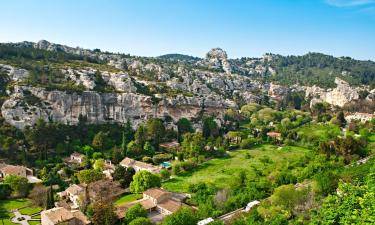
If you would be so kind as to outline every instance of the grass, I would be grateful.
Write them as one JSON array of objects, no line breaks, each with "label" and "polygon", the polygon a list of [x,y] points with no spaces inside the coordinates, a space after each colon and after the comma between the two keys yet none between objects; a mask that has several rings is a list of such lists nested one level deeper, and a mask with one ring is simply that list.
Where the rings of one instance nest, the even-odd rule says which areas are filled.
[{"label": "grass", "polygon": [[139,199],[142,198],[142,194],[129,194],[125,195],[116,200],[114,203],[115,206],[120,206],[125,204]]},{"label": "grass", "polygon": [[[4,223],[4,225],[13,225],[15,224],[11,222],[11,218],[15,217],[14,216],[14,215],[11,211],[19,208],[27,206],[32,204],[32,202],[28,199],[13,199],[11,200],[1,200],[0,203],[0,210],[2,210],[6,211],[6,214],[7,218],[4,217],[4,221],[3,219],[2,223],[0,219],[0,224]],[[20,212],[24,214],[30,215],[41,211],[41,208],[37,207],[25,207],[27,208],[20,209]],[[40,221],[30,221],[30,224],[34,225],[39,224],[40,224]],[[36,218],[38,217],[33,217]]]},{"label": "grass", "polygon": [[28,208],[23,208],[19,210],[21,214],[28,215],[32,215],[36,213],[39,213],[42,209],[38,207],[26,207]]},{"label": "grass", "polygon": [[[164,188],[171,191],[184,192],[188,192],[188,188],[190,185],[200,183],[200,182],[211,183],[217,187],[221,188],[230,187],[230,180],[241,171],[244,171],[251,176],[255,176],[254,167],[260,170],[272,170],[272,168],[279,167],[286,163],[299,158],[310,150],[300,147],[288,146],[280,149],[276,146],[266,144],[258,146],[250,150],[241,150],[230,152],[229,157],[209,160],[201,165],[193,171],[182,175],[176,176],[162,184]],[[272,163],[264,163],[265,158],[271,159]]]},{"label": "grass", "polygon": [[298,129],[298,134],[303,137],[309,141],[315,140],[320,141],[326,141],[338,136],[341,135],[341,131],[339,127],[334,125],[328,124],[309,124]]}]

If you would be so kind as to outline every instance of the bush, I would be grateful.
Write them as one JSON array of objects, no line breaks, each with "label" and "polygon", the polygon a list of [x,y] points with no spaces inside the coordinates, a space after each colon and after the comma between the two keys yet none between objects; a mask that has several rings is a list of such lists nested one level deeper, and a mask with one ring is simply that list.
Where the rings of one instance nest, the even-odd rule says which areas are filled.
[{"label": "bush", "polygon": [[143,217],[139,217],[135,219],[128,224],[131,225],[152,225],[151,221],[150,220],[150,219]]},{"label": "bush", "polygon": [[242,140],[240,144],[240,148],[245,149],[249,149],[257,144],[258,140],[255,138],[245,138],[247,139]]},{"label": "bush", "polygon": [[152,159],[152,160],[154,163],[155,164],[159,164],[165,161],[167,161],[173,158],[173,155],[171,154],[156,154],[158,155],[154,155]]},{"label": "bush", "polygon": [[126,223],[126,224],[130,224],[133,221],[140,217],[147,217],[147,213],[146,209],[144,209],[142,205],[138,203],[138,204],[135,205],[129,208],[126,212],[124,219]]}]

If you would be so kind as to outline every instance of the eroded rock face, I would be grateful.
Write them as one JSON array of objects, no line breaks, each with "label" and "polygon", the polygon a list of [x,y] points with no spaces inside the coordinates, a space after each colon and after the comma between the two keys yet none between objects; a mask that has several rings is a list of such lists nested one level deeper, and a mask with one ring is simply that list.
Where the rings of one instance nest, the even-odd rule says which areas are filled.
[{"label": "eroded rock face", "polygon": [[[181,117],[192,118],[196,117],[204,110],[211,114],[216,114],[220,119],[226,108],[235,106],[233,102],[222,99],[214,95],[204,98],[179,96],[172,98],[164,98],[158,103],[154,105],[152,102],[151,97],[132,93],[99,93],[92,91],[87,91],[80,94],[75,93],[70,94],[60,91],[47,91],[43,88],[39,88],[22,86],[16,86],[14,93],[3,105],[1,109],[2,115],[6,121],[18,128],[22,129],[29,125],[33,125],[39,118],[61,122],[67,124],[76,124],[80,115],[86,116],[89,123],[102,123],[111,122],[124,123],[130,119],[135,126],[151,117],[163,118],[169,115],[176,123]],[[37,99],[37,103],[31,104],[25,101],[25,95],[30,95]]]},{"label": "eroded rock face", "polygon": [[312,98],[311,105],[312,105],[318,102],[324,101],[330,104],[342,107],[343,106],[350,101],[359,99],[359,95],[357,90],[351,87],[350,86],[347,82],[336,77],[335,82],[337,86],[337,87],[331,90],[330,89],[326,90],[316,86],[306,88],[306,98]]},{"label": "eroded rock face", "polygon": [[29,73],[27,70],[23,69],[19,69],[9,65],[0,64],[0,71],[5,71],[8,75],[11,80],[16,81],[21,81],[28,77]]}]

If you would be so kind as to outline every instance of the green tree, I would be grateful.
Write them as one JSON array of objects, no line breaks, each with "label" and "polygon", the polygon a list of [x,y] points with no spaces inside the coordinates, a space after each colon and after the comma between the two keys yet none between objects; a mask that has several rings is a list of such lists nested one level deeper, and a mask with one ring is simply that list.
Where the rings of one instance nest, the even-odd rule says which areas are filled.
[{"label": "green tree", "polygon": [[211,137],[209,136],[215,137],[219,135],[219,128],[213,117],[204,117],[203,120],[203,136],[206,138]]},{"label": "green tree", "polygon": [[196,225],[198,221],[198,219],[190,208],[182,207],[176,212],[170,215],[166,216],[163,222],[162,221],[162,225]]},{"label": "green tree", "polygon": [[180,118],[177,123],[178,137],[178,139],[181,143],[182,139],[182,135],[186,133],[193,133],[194,131],[194,130],[190,121],[186,118]]},{"label": "green tree", "polygon": [[130,222],[129,225],[152,225],[152,221],[151,223],[150,219],[143,217],[139,217],[135,219]]},{"label": "green tree", "polygon": [[50,187],[46,193],[46,205],[45,203],[46,209],[50,209],[54,207],[54,197],[52,187],[51,185]]},{"label": "green tree", "polygon": [[144,217],[143,218],[147,217],[147,213],[146,209],[144,209],[142,205],[138,203],[128,209],[125,214],[124,221],[125,219],[125,224],[128,224],[134,220],[140,217]]},{"label": "green tree", "polygon": [[13,175],[9,175],[5,177],[3,182],[11,187],[12,190],[14,195],[21,197],[26,197],[30,189],[30,186],[28,182],[27,178]]},{"label": "green tree", "polygon": [[94,137],[92,142],[92,146],[96,149],[102,152],[103,152],[105,147],[106,147],[105,144],[105,139],[107,138],[107,134],[102,131],[99,131]]},{"label": "green tree", "polygon": [[143,148],[144,152],[145,155],[152,156],[155,154],[155,148],[149,143],[151,142],[146,141],[146,142]]},{"label": "green tree", "polygon": [[8,198],[9,197],[10,197],[12,190],[10,185],[8,184],[6,184],[0,183],[0,200],[3,200]]},{"label": "green tree", "polygon": [[98,201],[94,203],[93,208],[93,214],[91,220],[94,225],[117,225],[118,223],[117,217],[114,211],[114,207],[113,207],[112,203],[105,202],[101,201]]},{"label": "green tree", "polygon": [[81,183],[89,184],[90,183],[101,179],[105,176],[104,175],[101,171],[93,169],[84,169],[86,170],[82,170],[77,173],[76,174],[79,181]]},{"label": "green tree", "polygon": [[139,171],[133,176],[133,180],[130,184],[130,191],[134,193],[140,193],[150,188],[155,187],[160,187],[161,183],[161,181],[160,177],[147,171]]},{"label": "green tree", "polygon": [[155,149],[157,150],[159,149],[159,145],[165,132],[165,128],[162,120],[155,118],[151,118],[147,123],[147,132],[148,136],[152,141],[152,143]]},{"label": "green tree", "polygon": [[[137,129],[134,136],[135,140],[135,143],[139,145],[143,150],[143,147],[147,139],[147,132],[145,127],[141,124],[140,124]],[[129,152],[129,149],[128,150]]]},{"label": "green tree", "polygon": [[112,162],[115,164],[117,164],[121,162],[123,158],[123,154],[124,150],[123,152],[122,148],[116,147],[114,147],[112,151]]}]

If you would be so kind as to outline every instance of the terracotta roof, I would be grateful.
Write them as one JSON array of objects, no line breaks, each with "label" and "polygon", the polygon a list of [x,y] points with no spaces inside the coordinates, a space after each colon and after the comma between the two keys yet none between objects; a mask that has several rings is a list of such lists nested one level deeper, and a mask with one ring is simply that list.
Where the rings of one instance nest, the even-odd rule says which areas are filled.
[{"label": "terracotta roof", "polygon": [[2,173],[13,175],[16,175],[24,173],[26,174],[26,168],[22,166],[7,165],[1,168]]},{"label": "terracotta roof", "polygon": [[268,131],[267,136],[274,137],[281,137],[281,133],[275,132],[271,131],[273,132],[269,132]]},{"label": "terracotta roof", "polygon": [[76,195],[85,190],[84,187],[81,186],[76,184],[74,184],[72,185],[65,190],[67,192],[73,195]]},{"label": "terracotta roof", "polygon": [[180,209],[183,204],[183,203],[173,200],[168,200],[164,201],[158,204],[158,207],[162,208],[172,213],[176,212],[179,208]]},{"label": "terracotta roof", "polygon": [[144,200],[143,200],[139,202],[138,203],[142,205],[146,210],[154,208],[156,206],[153,201],[149,200],[150,199],[146,199]]},{"label": "terracotta roof", "polygon": [[169,192],[159,188],[152,188],[147,190],[143,193],[143,194],[147,195],[155,199],[157,199],[165,195],[169,195],[171,193]]},{"label": "terracotta roof", "polygon": [[41,214],[42,217],[48,217],[48,218],[52,223],[57,224],[75,219],[79,220],[82,224],[89,224],[90,222],[82,212],[78,211],[70,211],[62,207],[57,207],[48,210],[42,211]]},{"label": "terracotta roof", "polygon": [[156,172],[161,169],[160,168],[156,166],[146,163],[139,161],[126,157],[120,163],[120,165],[128,167],[138,167],[145,170],[151,170]]}]

